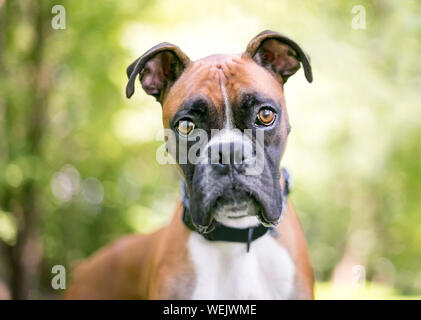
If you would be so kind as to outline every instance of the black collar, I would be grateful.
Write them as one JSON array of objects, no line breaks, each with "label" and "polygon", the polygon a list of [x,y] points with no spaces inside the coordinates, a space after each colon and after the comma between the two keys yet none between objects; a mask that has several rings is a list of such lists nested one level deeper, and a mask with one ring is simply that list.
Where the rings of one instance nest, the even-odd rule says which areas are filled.
[{"label": "black collar", "polygon": [[[264,235],[269,231],[273,234],[277,234],[276,228],[266,227],[260,223],[258,226],[241,229],[224,226],[224,225],[217,223],[215,227],[211,232],[204,234],[201,233],[204,238],[210,241],[221,241],[245,243],[247,244],[247,252],[249,251],[250,243]],[[191,221],[189,211],[189,199],[185,188],[185,184],[182,180],[181,193],[183,208],[183,222],[187,228],[193,231],[198,232]],[[283,204],[283,210],[285,210],[286,203],[286,199],[290,191],[291,185],[291,179],[288,171],[283,167],[284,188],[282,196]]]}]

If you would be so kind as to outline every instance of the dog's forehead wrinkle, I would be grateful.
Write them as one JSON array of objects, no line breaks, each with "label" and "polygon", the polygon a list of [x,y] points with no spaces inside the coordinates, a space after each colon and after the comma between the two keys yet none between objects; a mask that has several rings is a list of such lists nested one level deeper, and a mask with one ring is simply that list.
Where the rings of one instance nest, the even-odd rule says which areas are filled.
[{"label": "dog's forehead wrinkle", "polygon": [[233,123],[231,106],[227,92],[224,84],[221,79],[220,84],[221,90],[223,98],[224,105],[225,111],[225,128],[228,129],[232,129],[233,127]]},{"label": "dog's forehead wrinkle", "polygon": [[235,74],[233,70],[234,66],[231,66],[231,64],[236,64],[233,61],[233,57],[229,55],[215,55],[204,58],[201,62],[202,67],[205,62],[207,62],[209,66],[208,74],[209,80],[214,81],[217,77],[219,85],[222,98],[221,100],[222,106],[222,110],[224,110],[224,118],[225,116],[224,127],[226,129],[231,129],[234,127],[232,111],[232,107],[229,99],[229,95],[227,91],[227,87],[229,84],[231,77]]}]

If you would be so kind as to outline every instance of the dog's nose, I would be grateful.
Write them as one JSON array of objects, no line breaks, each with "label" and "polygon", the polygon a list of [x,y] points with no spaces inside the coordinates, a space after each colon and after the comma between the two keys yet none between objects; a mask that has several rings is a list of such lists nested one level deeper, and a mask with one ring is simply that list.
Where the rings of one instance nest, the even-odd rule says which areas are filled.
[{"label": "dog's nose", "polygon": [[233,168],[240,173],[244,169],[245,163],[244,147],[243,143],[239,142],[221,142],[221,143],[214,145],[211,151],[211,163],[217,171],[224,174],[228,173],[231,168]]}]

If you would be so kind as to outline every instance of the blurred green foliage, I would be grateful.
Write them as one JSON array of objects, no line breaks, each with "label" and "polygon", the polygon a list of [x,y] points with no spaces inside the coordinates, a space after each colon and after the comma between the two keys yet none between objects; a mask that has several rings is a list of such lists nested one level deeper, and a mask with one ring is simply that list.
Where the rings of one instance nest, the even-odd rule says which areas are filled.
[{"label": "blurred green foliage", "polygon": [[[264,1],[131,1],[58,1],[0,0],[0,280],[14,291],[16,279],[21,277],[16,254],[28,252],[16,249],[20,243],[32,243],[19,236],[32,224],[36,232],[28,232],[28,239],[39,240],[39,271],[28,297],[55,297],[58,293],[50,288],[52,266],[58,264],[70,267],[73,262],[86,257],[103,245],[126,233],[149,232],[164,224],[170,218],[178,190],[178,175],[173,167],[159,165],[155,159],[156,150],[161,143],[158,134],[161,123],[160,105],[138,89],[132,100],[125,100],[126,66],[156,43],[167,41],[177,44],[193,59],[219,52],[241,52],[251,38],[264,29],[273,29],[294,38],[312,57],[314,84],[306,84],[301,70],[289,81],[285,89],[292,130],[284,161],[295,181],[292,197],[305,230],[317,280],[326,281],[340,273],[339,266],[350,262],[365,265],[368,279],[392,286],[405,293],[419,292],[421,288],[421,105],[421,3],[417,1]],[[51,8],[58,3],[66,8],[66,30],[53,30]],[[352,29],[353,5],[363,5],[366,11],[366,29]],[[29,219],[35,211],[37,219]]]}]

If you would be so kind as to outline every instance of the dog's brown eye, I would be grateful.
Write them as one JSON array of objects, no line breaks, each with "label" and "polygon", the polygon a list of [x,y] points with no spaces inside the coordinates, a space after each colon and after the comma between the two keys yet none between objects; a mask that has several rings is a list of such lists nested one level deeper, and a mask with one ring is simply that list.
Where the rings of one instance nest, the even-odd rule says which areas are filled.
[{"label": "dog's brown eye", "polygon": [[268,126],[270,125],[274,122],[275,118],[275,115],[273,111],[267,108],[262,108],[259,112],[258,114],[257,121],[260,125],[261,124]]},{"label": "dog's brown eye", "polygon": [[177,128],[178,133],[183,136],[188,136],[193,130],[195,128],[195,124],[192,121],[188,120],[180,120],[178,123]]}]

